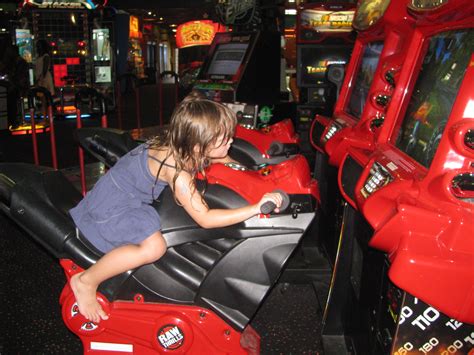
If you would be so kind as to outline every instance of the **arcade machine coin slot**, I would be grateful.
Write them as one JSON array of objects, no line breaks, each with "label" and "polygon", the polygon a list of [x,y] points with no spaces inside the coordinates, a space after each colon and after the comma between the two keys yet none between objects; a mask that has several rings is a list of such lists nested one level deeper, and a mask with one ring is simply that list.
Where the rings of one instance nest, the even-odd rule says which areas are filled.
[{"label": "arcade machine coin slot", "polygon": [[[350,310],[338,314],[343,321],[333,328],[333,318],[327,318],[323,338],[336,336],[351,352],[356,347],[357,352],[374,354],[385,353],[399,354],[412,352],[427,353],[470,353],[474,347],[474,312],[471,287],[474,282],[472,270],[474,251],[471,235],[474,227],[472,202],[474,153],[470,145],[474,114],[472,109],[474,73],[473,61],[474,35],[473,22],[474,4],[468,0],[454,3],[424,2],[433,6],[432,10],[417,7],[418,1],[410,1],[410,11],[416,18],[416,28],[408,47],[406,59],[397,79],[397,89],[387,110],[385,123],[380,129],[374,151],[350,147],[343,159],[340,174],[350,173],[346,166],[357,165],[359,171],[352,201],[360,212],[348,205],[345,211],[340,245],[349,245],[350,250],[340,247],[332,287],[325,314],[335,314],[341,307]],[[350,274],[359,273],[361,287],[359,297],[355,292],[346,296],[343,286],[351,282],[354,276],[344,276],[343,272]],[[348,234],[345,230],[358,228],[350,218],[352,213],[365,217],[367,232]],[[363,335],[366,349],[356,329],[366,327],[368,321],[370,331]],[[357,240],[362,250],[362,259],[353,248]],[[382,257],[370,260],[371,253],[381,253]],[[373,273],[383,270],[374,281]],[[343,267],[351,264],[350,270]]]}]

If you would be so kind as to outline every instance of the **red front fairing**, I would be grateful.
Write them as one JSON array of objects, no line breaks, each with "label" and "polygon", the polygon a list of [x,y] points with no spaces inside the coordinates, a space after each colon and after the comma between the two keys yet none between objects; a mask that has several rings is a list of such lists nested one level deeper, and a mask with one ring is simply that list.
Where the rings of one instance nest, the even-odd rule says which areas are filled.
[{"label": "red front fairing", "polygon": [[271,144],[276,141],[284,144],[287,143],[299,144],[299,138],[295,131],[291,119],[286,119],[269,126],[259,129],[252,129],[244,127],[240,125],[236,125],[235,137],[241,139],[245,140],[251,143],[260,151],[265,154],[269,149]]},{"label": "red front fairing", "polygon": [[[358,149],[349,149],[349,156],[364,168],[356,185],[354,196],[356,204],[374,229],[374,235],[368,245],[388,253],[391,264],[388,276],[396,285],[461,322],[474,323],[474,233],[474,209],[472,187],[463,190],[454,181],[463,176],[472,177],[474,173],[474,153],[468,142],[467,133],[474,130],[474,58],[472,52],[452,107],[440,137],[432,161],[421,163],[397,147],[397,137],[414,88],[427,48],[427,39],[444,31],[465,31],[473,26],[473,2],[465,1],[465,14],[471,16],[453,23],[432,23],[419,26],[414,34],[406,65],[400,74],[397,98],[398,104],[387,112],[387,124],[381,129],[376,150],[372,153]],[[374,192],[366,193],[376,165],[391,177],[382,186],[378,186]],[[433,93],[437,78],[433,77]],[[429,151],[429,143],[422,152]],[[440,78],[451,79],[444,74]]]},{"label": "red front fairing", "polygon": [[[317,116],[313,124],[321,124],[327,127],[320,138],[319,145],[324,147],[325,152],[329,155],[329,164],[339,166],[349,147],[355,147],[364,149],[373,150],[376,138],[379,132],[379,128],[384,122],[386,111],[398,79],[398,73],[404,62],[409,42],[414,26],[414,19],[406,13],[406,0],[391,1],[382,19],[366,30],[360,31],[354,47],[351,60],[348,65],[340,95],[335,107],[333,119],[328,122],[326,118]],[[376,68],[372,66],[373,74],[373,79],[365,84],[359,83],[364,74],[362,72],[364,56],[369,45],[381,51]],[[393,77],[395,84],[386,79],[387,71]],[[353,90],[368,91],[366,97]],[[361,107],[355,108],[358,99]]]},{"label": "red front fairing", "polygon": [[289,194],[304,194],[313,196],[319,203],[320,199],[318,185],[316,180],[311,178],[309,167],[305,157],[298,155],[277,165],[270,165],[256,171],[250,170],[239,170],[233,169],[222,164],[213,164],[206,170],[208,182],[212,184],[219,184],[230,188],[246,199],[250,203],[256,203],[260,200],[264,193],[280,189]]},{"label": "red front fairing", "polygon": [[236,331],[215,314],[207,309],[195,306],[169,304],[147,303],[141,294],[136,294],[133,302],[117,301],[109,303],[105,297],[98,297],[99,302],[109,315],[109,319],[96,324],[88,321],[78,312],[76,302],[68,282],[73,275],[83,270],[68,259],[62,259],[61,264],[65,272],[68,281],[60,296],[60,301],[63,319],[68,328],[80,338],[83,344],[85,354],[109,354],[113,352],[144,354],[260,354],[260,336],[248,325],[243,332]]}]

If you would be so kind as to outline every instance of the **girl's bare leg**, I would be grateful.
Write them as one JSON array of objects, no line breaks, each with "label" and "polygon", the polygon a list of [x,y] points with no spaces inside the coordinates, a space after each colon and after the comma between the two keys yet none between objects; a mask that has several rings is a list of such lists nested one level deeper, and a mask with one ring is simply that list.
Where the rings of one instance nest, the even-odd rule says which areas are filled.
[{"label": "girl's bare leg", "polygon": [[79,311],[86,319],[98,323],[101,319],[105,320],[109,318],[96,299],[96,291],[101,282],[128,270],[156,261],[166,252],[166,242],[160,232],[156,232],[142,242],[138,245],[124,245],[112,250],[106,254],[88,269],[75,275],[71,279],[70,284],[78,305]]}]

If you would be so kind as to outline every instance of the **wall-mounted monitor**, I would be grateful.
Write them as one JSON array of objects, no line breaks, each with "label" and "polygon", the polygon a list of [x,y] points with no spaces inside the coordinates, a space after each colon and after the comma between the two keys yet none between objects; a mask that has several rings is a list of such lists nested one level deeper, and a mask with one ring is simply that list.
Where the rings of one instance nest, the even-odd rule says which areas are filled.
[{"label": "wall-mounted monitor", "polygon": [[474,46],[474,29],[463,29],[443,32],[435,35],[429,39],[419,75],[414,87],[400,130],[396,134],[396,146],[423,166],[429,168],[437,149],[466,71],[471,59]]},{"label": "wall-mounted monitor", "polygon": [[332,64],[340,64],[345,65],[349,60],[352,49],[352,45],[302,45],[298,47],[297,59],[298,58],[297,78],[298,86],[303,87],[315,87],[322,84],[327,83],[326,75],[327,67]]},{"label": "wall-mounted monitor", "polygon": [[353,86],[347,104],[344,111],[359,120],[363,111],[374,76],[384,45],[383,41],[375,41],[377,42],[366,43],[365,47],[353,80]]}]

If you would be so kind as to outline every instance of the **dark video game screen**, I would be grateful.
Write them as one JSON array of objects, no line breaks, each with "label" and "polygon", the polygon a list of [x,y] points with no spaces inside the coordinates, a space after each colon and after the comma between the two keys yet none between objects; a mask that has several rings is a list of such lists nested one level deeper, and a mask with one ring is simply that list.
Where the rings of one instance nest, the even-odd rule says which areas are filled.
[{"label": "dark video game screen", "polygon": [[217,46],[208,69],[207,71],[207,75],[212,76],[231,76],[235,75],[245,56],[249,43],[225,43],[217,45]]},{"label": "dark video game screen", "polygon": [[355,77],[354,84],[349,100],[345,110],[347,113],[358,119],[361,117],[367,98],[374,76],[384,44],[382,41],[369,43],[365,46],[361,60]]},{"label": "dark video game screen", "polygon": [[349,60],[352,48],[348,46],[335,46],[327,45],[323,46],[308,45],[298,47],[298,85],[301,87],[310,87],[315,86],[320,83],[326,81],[326,72],[328,65],[335,64],[340,64],[345,65]]},{"label": "dark video game screen", "polygon": [[427,51],[422,64],[421,70],[413,91],[396,143],[397,147],[425,167],[429,167],[435,154],[454,103],[471,57],[474,46],[474,29],[442,32],[430,38]]}]

